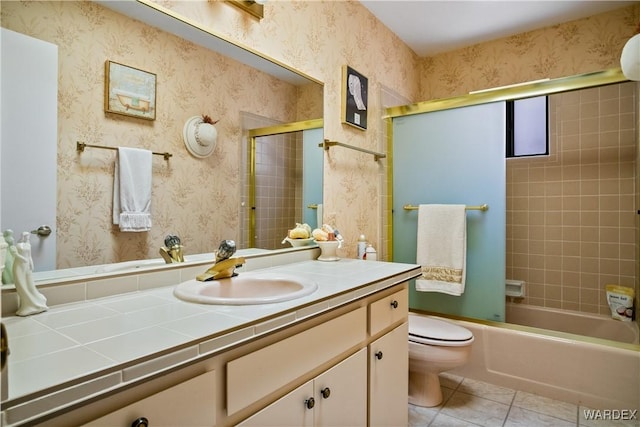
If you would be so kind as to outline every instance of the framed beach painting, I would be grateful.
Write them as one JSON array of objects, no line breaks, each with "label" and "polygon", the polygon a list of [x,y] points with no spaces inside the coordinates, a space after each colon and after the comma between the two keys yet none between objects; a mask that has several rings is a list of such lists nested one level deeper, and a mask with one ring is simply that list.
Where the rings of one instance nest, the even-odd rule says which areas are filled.
[{"label": "framed beach painting", "polygon": [[364,76],[349,66],[344,65],[342,72],[342,120],[343,122],[363,130],[367,129],[367,113],[368,91],[368,79]]},{"label": "framed beach painting", "polygon": [[156,116],[156,75],[149,72],[108,60],[105,63],[105,111],[111,113],[119,114],[136,117],[149,120],[155,120]]}]

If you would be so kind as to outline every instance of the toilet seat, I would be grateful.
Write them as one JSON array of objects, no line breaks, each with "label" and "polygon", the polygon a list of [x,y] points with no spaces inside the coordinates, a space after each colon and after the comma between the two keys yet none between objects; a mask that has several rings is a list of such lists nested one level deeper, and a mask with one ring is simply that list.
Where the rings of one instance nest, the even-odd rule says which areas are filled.
[{"label": "toilet seat", "polygon": [[409,314],[409,341],[424,344],[440,346],[465,346],[471,344],[474,339],[472,332],[465,328],[446,321],[426,316]]}]

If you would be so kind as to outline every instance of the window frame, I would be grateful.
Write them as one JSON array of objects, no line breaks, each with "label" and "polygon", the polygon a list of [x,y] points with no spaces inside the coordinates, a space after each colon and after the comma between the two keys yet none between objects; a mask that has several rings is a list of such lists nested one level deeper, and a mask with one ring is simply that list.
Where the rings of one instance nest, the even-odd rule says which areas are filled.
[{"label": "window frame", "polygon": [[[542,95],[540,96],[508,100],[505,102],[506,114],[506,158],[521,158],[541,156],[546,156],[550,155],[550,132],[549,125],[550,121],[549,114],[549,95]],[[522,100],[545,97],[545,152],[515,155],[515,149],[516,144],[515,137],[515,103]]]}]

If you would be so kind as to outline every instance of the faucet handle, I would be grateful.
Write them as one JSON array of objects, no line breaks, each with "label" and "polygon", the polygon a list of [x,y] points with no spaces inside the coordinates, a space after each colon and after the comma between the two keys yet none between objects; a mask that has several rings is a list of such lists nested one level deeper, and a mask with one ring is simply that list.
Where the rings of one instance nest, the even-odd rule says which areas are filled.
[{"label": "faucet handle", "polygon": [[179,237],[176,235],[167,235],[164,240],[165,247],[170,248],[174,246],[180,245],[181,241]]},{"label": "faucet handle", "polygon": [[216,263],[229,258],[236,252],[236,245],[235,241],[231,240],[223,240],[220,245],[216,253]]}]

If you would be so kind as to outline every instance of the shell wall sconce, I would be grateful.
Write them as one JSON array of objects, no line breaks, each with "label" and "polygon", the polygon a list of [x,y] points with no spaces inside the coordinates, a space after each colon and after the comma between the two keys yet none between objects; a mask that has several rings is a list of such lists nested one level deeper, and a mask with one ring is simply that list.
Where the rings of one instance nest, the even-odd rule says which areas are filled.
[{"label": "shell wall sconce", "polygon": [[217,131],[214,125],[218,121],[213,121],[208,115],[194,116],[188,119],[185,124],[183,130],[183,140],[188,151],[194,156],[200,158],[206,158],[212,154],[217,143]]}]

